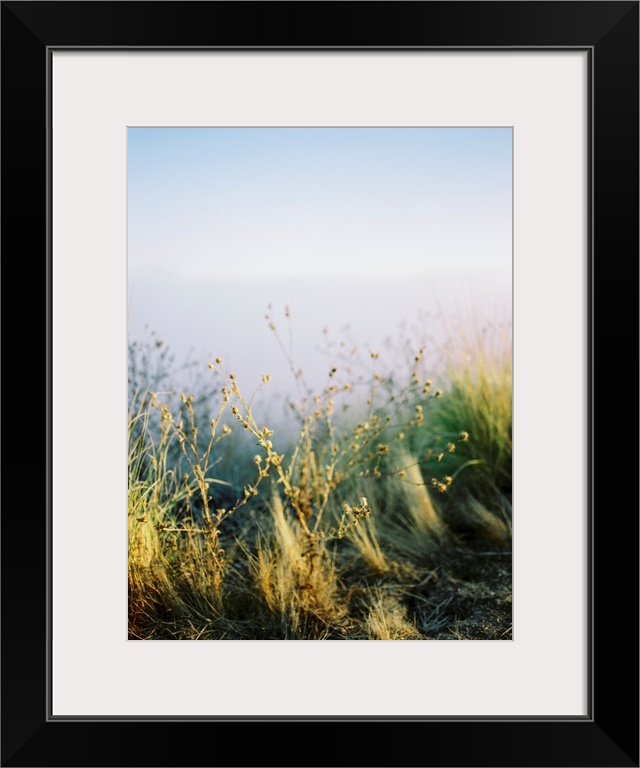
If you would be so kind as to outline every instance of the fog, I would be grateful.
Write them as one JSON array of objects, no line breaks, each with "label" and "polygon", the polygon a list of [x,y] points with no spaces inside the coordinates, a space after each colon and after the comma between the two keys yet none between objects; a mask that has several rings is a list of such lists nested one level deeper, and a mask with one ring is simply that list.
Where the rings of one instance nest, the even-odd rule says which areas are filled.
[{"label": "fog", "polygon": [[[511,129],[215,129],[136,129],[129,129],[129,236],[128,241],[129,341],[145,341],[151,333],[175,354],[176,364],[191,358],[203,372],[215,357],[221,356],[226,373],[235,372],[241,390],[249,395],[268,373],[272,379],[259,397],[265,408],[299,392],[288,358],[313,390],[323,388],[330,368],[344,364],[341,358],[355,346],[365,355],[374,350],[391,365],[394,354],[402,355],[405,342],[419,347],[428,340],[434,350],[454,333],[457,322],[494,326],[510,322],[512,265]],[[275,324],[283,350],[268,322]]]}]

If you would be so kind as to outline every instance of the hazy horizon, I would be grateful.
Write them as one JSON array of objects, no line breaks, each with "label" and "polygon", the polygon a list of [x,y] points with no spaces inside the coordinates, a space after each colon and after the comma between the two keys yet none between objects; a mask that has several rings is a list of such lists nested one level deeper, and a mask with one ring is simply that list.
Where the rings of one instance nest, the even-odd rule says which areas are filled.
[{"label": "hazy horizon", "polygon": [[283,311],[289,306],[293,357],[314,388],[324,385],[332,353],[322,350],[327,338],[348,338],[350,344],[379,348],[413,327],[417,337],[442,334],[442,327],[471,312],[481,325],[511,321],[512,251],[512,137],[510,128],[355,128],[171,129],[129,128],[129,319],[129,341],[142,340],[152,331],[172,349],[178,362],[190,355],[204,366],[217,354],[223,358],[226,370],[235,372],[243,389],[254,391],[263,373],[272,375],[269,391],[293,395],[296,386],[287,362],[264,318],[269,306],[283,341],[289,348],[289,327]]}]

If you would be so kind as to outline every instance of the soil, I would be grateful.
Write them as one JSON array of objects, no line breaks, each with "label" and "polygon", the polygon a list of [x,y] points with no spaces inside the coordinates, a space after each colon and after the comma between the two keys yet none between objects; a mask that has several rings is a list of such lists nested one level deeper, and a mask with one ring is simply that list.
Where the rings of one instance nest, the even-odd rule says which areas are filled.
[{"label": "soil", "polygon": [[429,639],[442,640],[512,640],[512,556],[510,551],[458,548],[447,554],[445,564],[437,569],[433,578],[414,598],[415,603],[421,600],[433,609],[436,621],[433,629],[425,628],[425,634]]}]

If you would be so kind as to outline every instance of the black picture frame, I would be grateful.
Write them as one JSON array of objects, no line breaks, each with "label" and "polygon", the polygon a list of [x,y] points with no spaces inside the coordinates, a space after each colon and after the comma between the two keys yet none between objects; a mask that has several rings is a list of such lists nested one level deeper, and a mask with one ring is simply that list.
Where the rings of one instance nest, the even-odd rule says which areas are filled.
[{"label": "black picture frame", "polygon": [[[637,491],[638,315],[638,2],[143,2],[54,2],[2,2],[2,210],[5,286],[31,300],[25,314],[41,323],[36,338],[16,331],[13,304],[4,346],[11,373],[21,371],[27,383],[6,388],[6,427],[5,488],[2,521],[2,766],[11,766],[344,765],[375,766],[638,766],[638,498]],[[590,136],[592,162],[588,172],[592,235],[588,247],[589,300],[588,451],[589,463],[590,651],[589,714],[584,718],[324,718],[247,718],[239,720],[49,719],[47,667],[50,619],[51,411],[50,205],[48,152],[50,88],[47,63],[52,48],[190,47],[379,48],[577,48],[589,51],[592,94]],[[35,384],[34,407],[22,400]],[[627,353],[615,351],[618,338]]]}]

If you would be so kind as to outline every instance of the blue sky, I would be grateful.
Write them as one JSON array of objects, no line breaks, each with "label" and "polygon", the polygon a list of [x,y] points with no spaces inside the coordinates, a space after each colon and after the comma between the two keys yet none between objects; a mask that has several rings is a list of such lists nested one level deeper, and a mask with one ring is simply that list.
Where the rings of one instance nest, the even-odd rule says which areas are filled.
[{"label": "blue sky", "polygon": [[179,358],[190,349],[206,364],[211,355],[221,354],[253,381],[279,353],[263,320],[269,302],[277,315],[290,305],[298,358],[310,369],[327,367],[312,354],[325,326],[338,330],[348,324],[357,342],[376,345],[404,320],[411,322],[434,310],[452,314],[471,308],[483,316],[510,310],[512,239],[512,133],[510,128],[130,128],[128,134],[128,266],[130,339],[143,337],[147,325],[168,342]]}]

